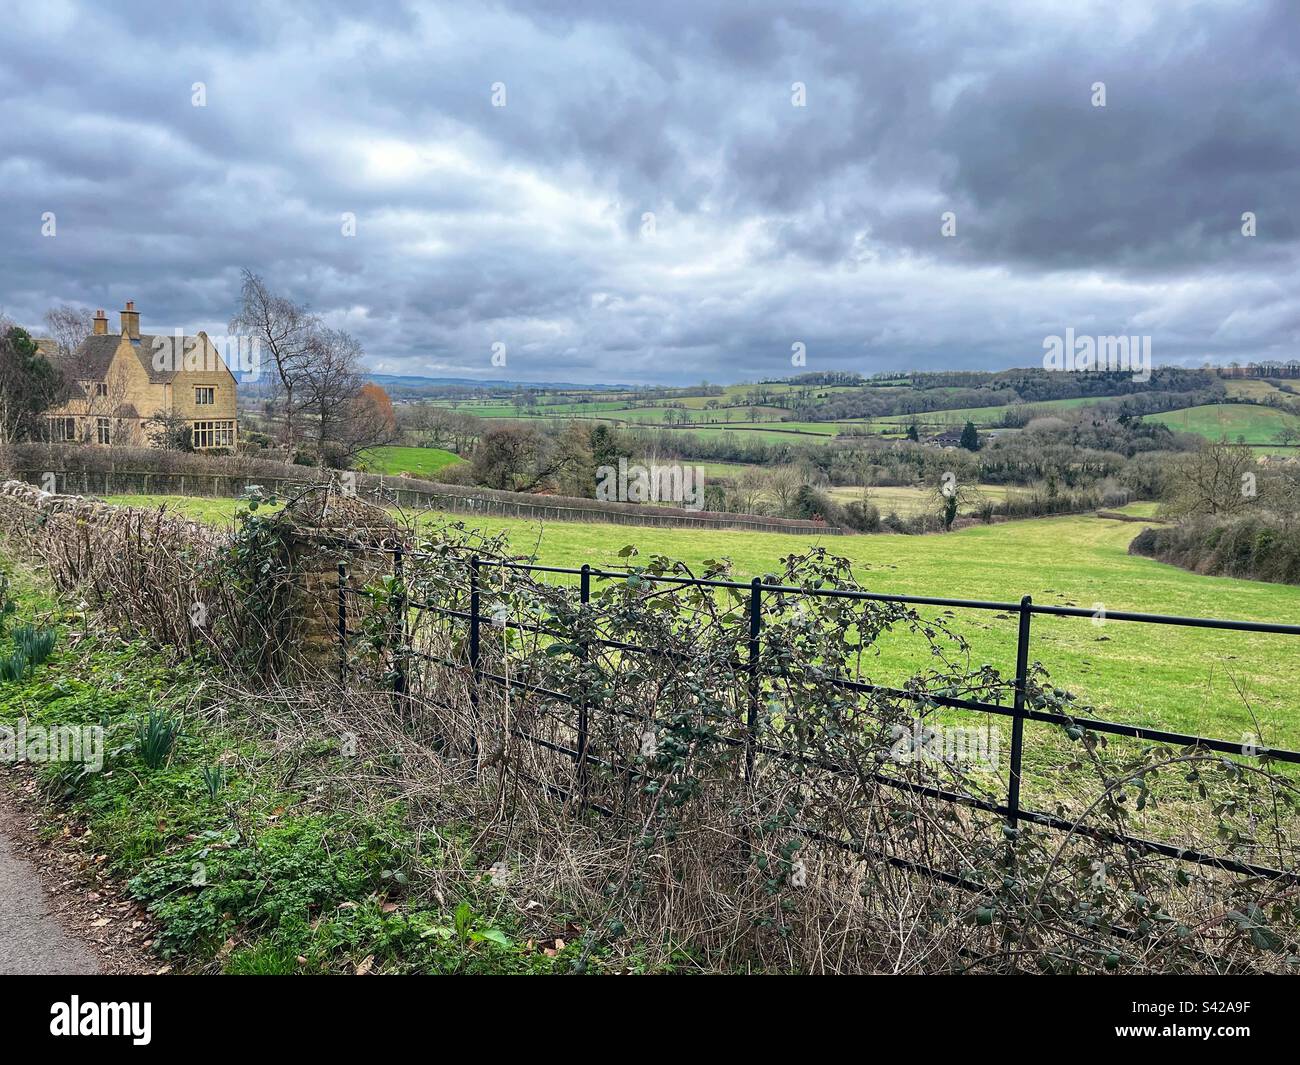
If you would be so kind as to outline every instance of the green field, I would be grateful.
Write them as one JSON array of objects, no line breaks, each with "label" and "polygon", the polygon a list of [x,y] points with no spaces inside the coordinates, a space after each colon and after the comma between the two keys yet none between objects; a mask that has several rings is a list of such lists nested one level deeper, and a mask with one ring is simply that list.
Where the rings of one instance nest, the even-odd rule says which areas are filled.
[{"label": "green field", "polygon": [[[892,511],[903,517],[908,517],[927,511],[938,513],[939,509],[930,489],[910,486],[884,486],[865,488],[868,500],[884,515]],[[839,503],[857,502],[863,498],[863,487],[833,487],[828,494]],[[982,495],[995,503],[1005,501],[1009,490],[1005,485],[976,485]],[[963,514],[974,513],[975,507],[967,507],[962,510]]]},{"label": "green field", "polygon": [[[833,440],[842,428],[849,424],[862,426],[866,423],[812,422],[719,422],[713,425],[669,426],[657,421],[640,421],[635,423],[636,427],[668,431],[704,439],[717,439],[725,436],[750,441],[804,445],[819,445]],[[634,423],[616,422],[609,418],[594,415],[584,421],[602,421],[631,428]],[[529,424],[529,419],[510,418],[510,424]],[[649,412],[662,416],[662,411],[657,408],[648,408]],[[626,412],[614,412],[619,415]]]},{"label": "green field", "polygon": [[1069,409],[1103,402],[1116,397],[1076,397],[1023,404],[950,409],[911,414],[886,416],[875,420],[876,425],[906,425],[914,420],[924,426],[940,426],[961,427],[968,420],[979,426],[1000,423],[1008,411],[1027,408],[1045,415],[1056,409]]},{"label": "green field", "polygon": [[[569,394],[556,394],[552,403],[544,398],[532,407],[518,407],[504,397],[455,401],[454,409],[480,417],[528,423],[541,419],[574,419],[600,421],[616,426],[661,428],[712,440],[727,436],[765,444],[818,445],[828,443],[844,432],[865,433],[893,438],[903,435],[908,424],[916,420],[928,434],[969,421],[984,427],[999,424],[1011,408],[1004,406],[964,408],[885,416],[877,419],[852,418],[833,421],[782,421],[789,414],[783,407],[749,403],[756,388],[775,401],[787,394],[801,392],[816,398],[863,389],[844,386],[802,388],[787,384],[729,386],[721,396],[689,395],[638,403],[632,394],[606,394],[587,403],[573,401]],[[1079,397],[1025,405],[1046,415],[1054,409],[1072,408],[1103,401],[1110,397]],[[692,418],[692,425],[669,425],[666,419],[683,411]],[[942,399],[952,388],[928,389],[929,397]],[[437,405],[451,407],[451,400],[438,400]],[[762,413],[756,422],[751,415],[751,409]],[[718,409],[706,409],[710,402],[719,404]]]},{"label": "green field", "polygon": [[[642,424],[665,424],[670,410],[676,415],[679,411],[663,406],[623,408],[600,413],[592,416],[613,421]],[[750,407],[729,407],[713,410],[707,410],[696,407],[688,407],[685,412],[696,423],[706,423],[722,425],[736,423],[751,424]],[[786,413],[782,408],[759,406],[752,409],[761,413],[768,423],[776,423]]]},{"label": "green field", "polygon": [[824,444],[834,439],[840,428],[839,423],[829,422],[815,423],[775,422],[744,422],[702,426],[670,427],[674,431],[705,439],[717,439],[723,437],[740,438],[747,441],[809,445]]},{"label": "green field", "polygon": [[[1195,574],[1126,553],[1142,523],[1079,516],[976,526],[946,535],[826,537],[822,546],[851,560],[864,584],[877,591],[1012,602],[1029,593],[1036,603],[1147,612],[1259,620],[1293,620],[1300,616],[1300,588]],[[1104,621],[1036,617],[1033,623],[1032,656],[1045,663],[1055,683],[1079,694],[1115,720],[1237,740],[1257,728],[1266,745],[1300,747],[1300,673],[1293,666],[1300,651],[1300,638]],[[781,556],[817,546],[817,538],[762,533],[659,529],[492,519],[480,524],[507,531],[521,548],[540,542],[539,560],[550,565],[619,567],[619,548],[634,543],[642,554],[664,553],[697,567],[707,558],[729,558],[741,580],[771,572]],[[1007,673],[1013,670],[1016,623],[1010,615],[958,610],[949,620],[971,643],[971,664],[990,663]],[[928,665],[913,641],[891,639],[882,644],[878,679],[897,680]],[[166,499],[179,511],[213,522],[227,520],[237,505],[231,500]],[[141,504],[143,499],[113,500]]]},{"label": "green field", "polygon": [[[1239,403],[1235,404],[1208,404],[1147,416],[1147,420],[1159,422],[1177,431],[1197,434],[1214,441],[1243,442],[1254,445],[1270,445],[1276,447],[1275,436],[1284,426],[1300,430],[1300,417],[1285,411],[1271,407]],[[1276,448],[1281,452],[1295,449]]]},{"label": "green field", "polygon": [[360,468],[370,472],[394,475],[405,473],[421,477],[430,477],[446,467],[463,460],[457,454],[441,449],[420,447],[388,446],[371,449],[363,453]]},{"label": "green field", "polygon": [[1269,381],[1258,379],[1229,379],[1222,382],[1228,395],[1244,397],[1257,401],[1271,397],[1286,397],[1286,393]]},{"label": "green field", "polygon": [[686,459],[692,465],[698,465],[704,468],[706,478],[710,480],[717,479],[724,479],[733,480],[749,471],[764,471],[765,467],[750,464],[706,461],[696,463]]}]

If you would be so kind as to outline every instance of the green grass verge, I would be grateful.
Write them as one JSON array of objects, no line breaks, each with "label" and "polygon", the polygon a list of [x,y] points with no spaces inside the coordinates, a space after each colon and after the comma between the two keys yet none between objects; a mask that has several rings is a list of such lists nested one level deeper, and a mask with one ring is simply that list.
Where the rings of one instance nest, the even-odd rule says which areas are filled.
[{"label": "green grass verge", "polygon": [[[441,826],[437,843],[420,843],[405,826],[403,805],[394,797],[378,820],[349,804],[347,792],[333,784],[342,774],[375,775],[384,756],[348,755],[337,737],[322,735],[295,742],[266,735],[268,708],[247,716],[236,701],[215,702],[213,673],[200,661],[173,661],[144,645],[98,629],[92,619],[62,611],[39,578],[0,559],[13,576],[18,610],[9,622],[32,620],[55,627],[61,636],[53,656],[22,680],[0,682],[0,723],[12,729],[63,726],[103,728],[105,760],[98,770],[81,762],[32,762],[47,800],[71,814],[57,823],[77,826],[77,845],[126,884],[160,924],[153,948],[180,970],[237,973],[351,973],[369,957],[377,971],[442,973],[547,973],[568,968],[570,959],[525,948],[502,899],[484,882],[463,884],[463,894],[441,906],[416,896],[410,887],[420,870],[447,862],[450,847],[469,868],[489,866],[494,856],[469,853],[474,834],[458,825]],[[177,728],[175,739],[154,758],[138,730],[149,714]]]}]

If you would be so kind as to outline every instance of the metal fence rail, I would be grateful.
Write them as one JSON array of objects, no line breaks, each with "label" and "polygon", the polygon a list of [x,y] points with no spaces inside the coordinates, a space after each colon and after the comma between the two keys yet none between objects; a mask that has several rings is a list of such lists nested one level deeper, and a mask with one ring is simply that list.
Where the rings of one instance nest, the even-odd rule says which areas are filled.
[{"label": "metal fence rail", "polygon": [[[1227,740],[1039,709],[1029,704],[1031,626],[1034,615],[1093,619],[1094,611],[1076,607],[1036,605],[1027,594],[1018,603],[882,593],[839,588],[807,588],[764,583],[759,577],[747,582],[636,573],[639,581],[744,593],[747,622],[745,653],[730,664],[745,677],[744,739],[722,737],[722,742],[744,747],[744,779],[753,779],[755,756],[808,760],[762,742],[759,726],[762,683],[779,675],[764,671],[762,651],[762,606],[765,595],[807,596],[994,612],[1013,615],[1017,621],[1016,662],[1011,705],[907,690],[840,677],[827,678],[825,682],[848,691],[883,695],[1011,718],[1011,750],[1005,802],[998,802],[876,773],[872,779],[885,787],[898,788],[1001,816],[1014,829],[1021,821],[1241,875],[1300,882],[1300,871],[1276,869],[1145,838],[1078,824],[1051,813],[1025,807],[1020,800],[1026,721],[1073,727],[1137,740],[1299,765],[1300,751],[1247,746]],[[477,708],[482,683],[532,692],[574,706],[576,717],[571,744],[561,744],[516,732],[520,738],[551,750],[575,762],[576,791],[586,796],[588,764],[610,765],[590,753],[590,708],[578,697],[486,671],[482,661],[482,625],[502,624],[481,612],[482,571],[493,568],[577,578],[580,607],[588,608],[593,580],[623,581],[632,574],[590,567],[568,568],[471,557],[468,561],[468,611],[403,597],[400,607],[403,629],[406,611],[427,612],[469,625],[467,661],[440,660],[440,664],[469,671],[471,704]],[[1107,621],[1300,636],[1300,625],[1134,612],[1106,612]],[[346,564],[339,562],[338,619],[341,679],[348,680],[348,591]],[[675,653],[596,636],[590,643],[618,651],[655,656]],[[389,548],[395,576],[402,576],[404,561],[435,556]],[[407,689],[407,664],[395,663],[393,689],[403,694]],[[506,621],[504,626],[545,635],[557,635],[519,621]],[[853,850],[852,845],[813,833],[821,842]],[[958,884],[953,875],[926,868],[921,871]],[[611,766],[630,776],[642,775],[633,766]],[[843,767],[818,761],[817,767],[836,773]],[[913,866],[907,859],[878,855],[898,865]]]}]

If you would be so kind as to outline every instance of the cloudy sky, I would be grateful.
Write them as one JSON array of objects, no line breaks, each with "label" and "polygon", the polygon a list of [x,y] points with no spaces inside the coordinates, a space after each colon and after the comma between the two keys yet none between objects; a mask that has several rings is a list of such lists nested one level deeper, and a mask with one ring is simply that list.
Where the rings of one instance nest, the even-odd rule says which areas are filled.
[{"label": "cloudy sky", "polygon": [[[1300,13],[1296,0],[838,2],[389,4],[41,2],[9,6],[0,29],[0,311],[31,325],[55,302],[117,309],[134,298],[147,331],[225,331],[244,266],[362,340],[373,369],[393,373],[601,383],[731,381],[791,373],[792,344],[806,345],[807,369],[995,368],[1041,364],[1044,337],[1061,333],[1150,335],[1156,362],[1300,357]],[[493,344],[505,344],[506,368],[491,366]],[[1258,235],[1243,235],[1243,212],[1254,212]],[[944,212],[955,214],[955,235],[943,236]]]}]

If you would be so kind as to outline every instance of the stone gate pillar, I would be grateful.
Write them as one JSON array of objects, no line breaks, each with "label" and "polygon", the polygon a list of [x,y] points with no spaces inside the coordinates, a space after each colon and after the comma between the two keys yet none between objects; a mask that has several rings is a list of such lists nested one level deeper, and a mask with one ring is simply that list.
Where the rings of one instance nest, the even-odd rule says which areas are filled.
[{"label": "stone gate pillar", "polygon": [[302,495],[285,508],[283,523],[285,548],[291,574],[289,659],[301,662],[311,673],[339,678],[342,650],[339,633],[339,565],[342,561],[346,570],[345,595],[347,629],[359,631],[372,608],[366,598],[355,593],[392,572],[392,549],[400,543],[398,527],[386,510],[341,491],[335,484]]}]

